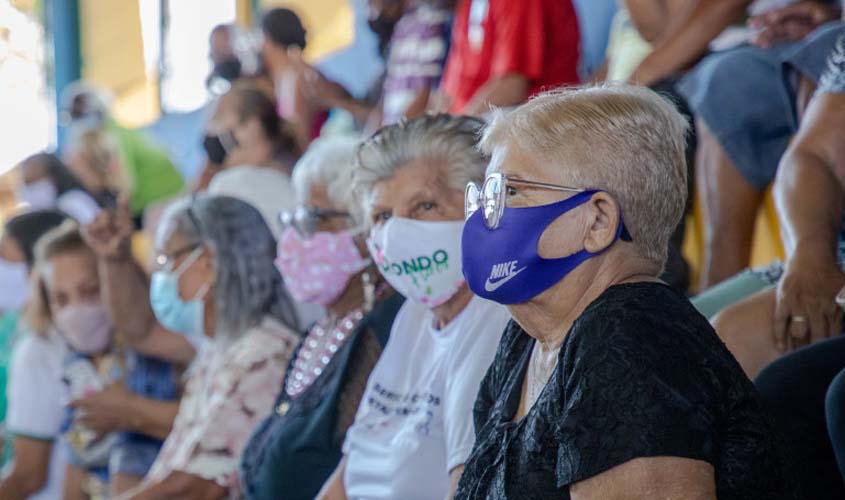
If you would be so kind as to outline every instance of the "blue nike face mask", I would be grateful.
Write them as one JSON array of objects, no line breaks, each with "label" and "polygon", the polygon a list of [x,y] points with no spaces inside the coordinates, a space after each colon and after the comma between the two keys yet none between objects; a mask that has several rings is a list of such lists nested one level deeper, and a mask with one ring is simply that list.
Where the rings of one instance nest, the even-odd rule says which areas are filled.
[{"label": "blue nike face mask", "polygon": [[[583,262],[601,253],[593,253],[584,249],[563,258],[547,259],[540,256],[537,249],[541,237],[550,224],[560,216],[589,201],[597,191],[582,191],[563,201],[535,207],[517,208],[504,207],[496,229],[487,228],[482,208],[469,215],[462,234],[462,256],[463,272],[469,287],[478,296],[503,304],[515,304],[525,302],[535,297],[557,283]],[[631,240],[620,217],[616,239]]]}]

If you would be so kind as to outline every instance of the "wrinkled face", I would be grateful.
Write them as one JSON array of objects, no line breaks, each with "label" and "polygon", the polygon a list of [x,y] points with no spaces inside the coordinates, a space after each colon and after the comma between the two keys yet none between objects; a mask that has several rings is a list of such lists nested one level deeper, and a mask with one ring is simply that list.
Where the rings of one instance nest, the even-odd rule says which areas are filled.
[{"label": "wrinkled face", "polygon": [[[189,301],[197,297],[203,287],[212,286],[215,280],[214,264],[209,251],[201,241],[186,237],[173,221],[169,219],[164,221],[158,235],[156,245],[156,261],[160,268],[173,272],[182,271],[178,279],[178,288],[180,297],[185,301]],[[208,300],[214,294],[208,293],[204,296]],[[185,263],[190,258],[194,263]]]},{"label": "wrinkled face", "polygon": [[424,221],[449,221],[462,220],[464,213],[464,198],[462,190],[456,190],[449,186],[446,168],[442,163],[426,160],[415,160],[396,170],[393,176],[376,183],[371,194],[370,208],[371,220],[373,226],[382,224],[394,216]]},{"label": "wrinkled face", "polygon": [[[324,232],[337,233],[351,228],[352,221],[344,207],[338,206],[331,198],[325,185],[319,184],[312,185],[307,193],[301,197],[299,206],[311,211],[310,217],[313,217],[313,230],[315,232]],[[360,237],[356,237],[355,242],[360,252],[366,253],[366,246],[364,241]]]},{"label": "wrinkled face", "polygon": [[[560,173],[562,169],[553,167],[516,147],[502,145],[493,151],[488,173],[499,172],[510,178],[561,185],[570,185]],[[584,248],[583,240],[589,227],[588,215],[582,206],[564,214],[549,225],[538,243],[538,254],[544,258],[558,258],[570,255]],[[522,185],[508,185],[506,206],[515,208],[541,206],[561,201],[575,195],[575,192],[564,192]]]},{"label": "wrinkled face", "polygon": [[54,316],[66,307],[71,305],[99,303],[101,299],[99,278],[96,257],[90,250],[82,249],[77,251],[63,253],[54,256],[48,260],[42,271],[42,277],[51,311]]}]

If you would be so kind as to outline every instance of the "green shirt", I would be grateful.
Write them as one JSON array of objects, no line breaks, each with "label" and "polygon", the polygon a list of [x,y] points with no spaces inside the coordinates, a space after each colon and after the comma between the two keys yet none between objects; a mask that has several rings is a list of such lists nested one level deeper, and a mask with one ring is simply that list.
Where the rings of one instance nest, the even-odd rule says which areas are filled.
[{"label": "green shirt", "polygon": [[185,184],[180,174],[164,151],[155,146],[139,131],[124,128],[109,120],[106,125],[106,129],[114,138],[118,145],[123,166],[130,177],[132,185],[132,192],[130,198],[130,206],[133,214],[139,215],[148,207],[156,202],[163,201],[176,195],[184,188]]}]

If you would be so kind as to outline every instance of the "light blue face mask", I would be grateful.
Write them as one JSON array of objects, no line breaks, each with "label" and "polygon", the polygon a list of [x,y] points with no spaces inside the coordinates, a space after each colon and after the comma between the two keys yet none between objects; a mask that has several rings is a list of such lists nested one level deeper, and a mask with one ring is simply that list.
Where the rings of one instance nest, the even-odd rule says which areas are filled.
[{"label": "light blue face mask", "polygon": [[159,322],[167,329],[190,336],[200,336],[204,334],[204,306],[203,299],[209,287],[205,284],[190,301],[183,301],[178,292],[179,277],[194,264],[203,251],[203,247],[199,247],[193,251],[177,270],[159,270],[152,273],[150,291],[150,300],[153,311]]}]

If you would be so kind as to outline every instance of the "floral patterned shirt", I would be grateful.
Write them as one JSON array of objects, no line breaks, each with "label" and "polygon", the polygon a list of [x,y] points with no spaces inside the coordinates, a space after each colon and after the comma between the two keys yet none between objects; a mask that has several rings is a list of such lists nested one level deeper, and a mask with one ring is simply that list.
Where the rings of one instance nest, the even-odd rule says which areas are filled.
[{"label": "floral patterned shirt", "polygon": [[250,435],[257,426],[271,411],[287,366],[298,341],[298,336],[288,328],[268,317],[257,327],[253,328],[228,346],[217,348],[213,340],[199,356],[187,384],[173,428],[147,478],[154,482],[164,480],[170,473],[178,471],[194,475],[213,481],[229,490],[230,498],[241,498],[238,476],[240,457]]}]

